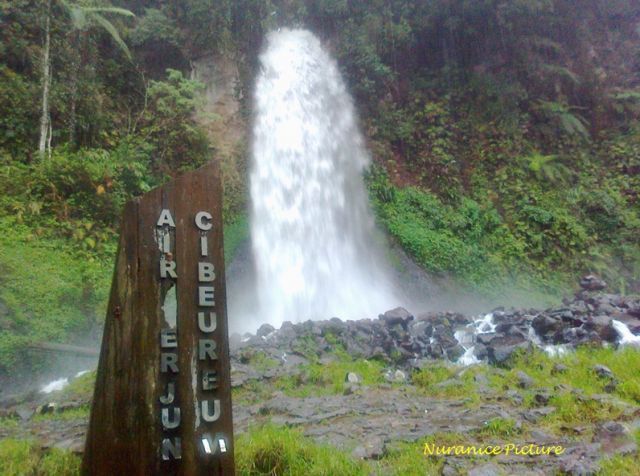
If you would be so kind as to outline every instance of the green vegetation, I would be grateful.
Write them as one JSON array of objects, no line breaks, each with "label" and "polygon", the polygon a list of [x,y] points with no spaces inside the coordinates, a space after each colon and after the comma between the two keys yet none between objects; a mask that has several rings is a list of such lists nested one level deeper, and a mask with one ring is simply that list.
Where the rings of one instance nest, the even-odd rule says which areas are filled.
[{"label": "green vegetation", "polygon": [[90,371],[82,375],[73,379],[69,383],[61,392],[66,400],[90,401],[94,392],[96,376],[96,371]]},{"label": "green vegetation", "polygon": [[477,403],[480,399],[476,391],[476,385],[474,379],[477,374],[484,372],[484,368],[477,366],[462,369],[458,366],[445,362],[436,361],[412,374],[412,382],[424,393],[431,396],[445,398],[464,398],[468,400],[469,404]]},{"label": "green vegetation", "polygon": [[518,427],[513,419],[507,418],[494,418],[486,422],[486,426],[479,431],[479,435],[489,437],[497,437],[502,439],[506,439],[522,432],[522,429]]},{"label": "green vegetation", "polygon": [[0,319],[3,324],[0,328],[0,368],[18,368],[17,363],[34,366],[43,359],[35,358],[24,348],[31,341],[64,341],[69,335],[86,333],[96,322],[100,322],[104,313],[104,306],[109,287],[110,262],[96,255],[89,255],[68,241],[58,237],[42,238],[32,229],[18,222],[16,218],[3,217],[0,222],[4,231],[0,239],[0,267],[3,271],[3,285],[0,291],[0,298],[8,309]]},{"label": "green vegetation", "polygon": [[74,476],[79,474],[80,466],[80,461],[79,457],[69,452],[53,448],[45,452],[40,451],[33,442],[26,440],[5,439],[0,441],[0,474],[7,476],[25,476],[35,474],[45,476]]},{"label": "green vegetation", "polygon": [[[639,350],[629,347],[618,350],[610,348],[597,348],[584,346],[560,357],[551,357],[539,350],[518,354],[509,363],[510,370],[505,373],[493,373],[492,384],[497,387],[516,388],[518,379],[517,374],[519,370],[526,372],[536,383],[533,388],[545,386],[551,388],[561,384],[583,390],[588,395],[599,393],[606,393],[605,386],[609,383],[610,379],[599,377],[592,367],[599,364],[608,367],[619,382],[612,394],[621,399],[636,404],[640,403],[639,381],[640,371],[640,355]],[[566,366],[568,370],[561,372],[554,371],[554,366],[560,363]]]},{"label": "green vegetation", "polygon": [[339,394],[344,392],[347,385],[345,379],[348,372],[355,372],[361,379],[361,384],[366,386],[379,384],[384,382],[383,365],[376,361],[360,359],[341,359],[322,364],[314,363],[303,366],[300,374],[292,376],[284,376],[279,378],[274,382],[274,386],[288,395],[301,397],[315,395]]},{"label": "green vegetation", "polygon": [[51,412],[44,414],[39,414],[34,416],[32,420],[36,422],[40,421],[55,420],[67,420],[88,419],[90,414],[90,405],[84,405],[77,408],[67,409],[63,411],[55,410]]},{"label": "green vegetation", "polygon": [[[330,45],[361,115],[362,128],[375,162],[367,181],[379,222],[428,272],[448,278],[494,300],[548,303],[571,291],[578,273],[598,272],[616,292],[636,291],[640,277],[640,173],[640,94],[634,78],[639,38],[634,20],[640,12],[637,2],[588,0],[578,10],[570,0],[519,2],[435,0],[429,2],[316,0],[284,2],[236,0],[124,1],[55,1],[0,0],[0,219],[6,235],[0,240],[0,268],[4,274],[0,305],[0,373],[6,374],[21,356],[31,365],[24,346],[32,339],[70,340],[102,319],[123,203],[214,157],[220,158],[224,184],[225,256],[228,262],[248,234],[246,201],[248,140],[240,130],[238,143],[216,143],[206,125],[230,120],[202,112],[204,85],[191,79],[191,63],[206,55],[229,58],[240,73],[234,92],[246,121],[260,48],[266,32],[289,25],[305,25]],[[26,284],[28,272],[38,277],[31,290]]]},{"label": "green vegetation", "polygon": [[[640,463],[640,453],[636,452],[636,454],[624,455],[618,455],[608,458],[606,458],[601,461],[599,475],[602,476],[614,476],[624,474],[633,474],[638,471],[638,466]],[[640,446],[640,429],[635,431],[635,436],[636,444]]]},{"label": "green vegetation", "polygon": [[430,476],[441,475],[445,460],[445,457],[425,456],[424,451],[425,444],[447,445],[468,444],[469,442],[468,438],[463,435],[452,433],[438,433],[421,439],[415,442],[397,442],[393,443],[380,460],[374,465],[378,471],[374,474],[394,476]]},{"label": "green vegetation", "polygon": [[[277,390],[289,396],[301,397],[323,395],[340,394],[344,392],[347,387],[346,377],[349,372],[355,373],[359,376],[361,385],[368,386],[374,386],[384,383],[384,364],[375,360],[357,359],[347,354],[342,347],[336,345],[334,351],[328,355],[332,357],[330,361],[321,363],[317,361],[317,355],[310,351],[310,363],[300,365],[295,373],[284,375],[271,379],[267,382],[249,381],[239,388],[234,389],[233,394],[234,401],[255,402],[268,398]],[[250,352],[241,356],[242,361],[249,364],[258,371],[263,373],[280,365],[278,361],[268,356],[263,352]]]},{"label": "green vegetation", "polygon": [[366,463],[356,461],[345,454],[329,446],[323,446],[317,445],[302,436],[299,430],[284,428],[268,424],[257,428],[253,428],[247,433],[240,435],[236,443],[237,471],[243,475],[311,475],[369,475]]},{"label": "green vegetation", "polygon": [[[524,405],[530,408],[541,406],[535,399],[535,395],[541,393],[550,395],[548,405],[555,407],[555,411],[543,418],[544,423],[555,431],[569,431],[572,426],[618,419],[624,413],[626,402],[637,405],[640,401],[640,395],[638,391],[640,384],[640,354],[637,349],[627,348],[618,351],[608,348],[580,347],[576,351],[560,357],[551,358],[541,351],[537,350],[516,355],[509,363],[509,371],[494,370],[486,373],[490,385],[497,392],[517,389],[523,397]],[[607,366],[613,373],[618,382],[613,389],[606,388],[612,380],[598,376],[593,367],[598,364]],[[533,379],[533,385],[525,389],[520,389],[518,371],[524,372]],[[561,372],[555,370],[557,364],[565,365],[567,369]]]}]

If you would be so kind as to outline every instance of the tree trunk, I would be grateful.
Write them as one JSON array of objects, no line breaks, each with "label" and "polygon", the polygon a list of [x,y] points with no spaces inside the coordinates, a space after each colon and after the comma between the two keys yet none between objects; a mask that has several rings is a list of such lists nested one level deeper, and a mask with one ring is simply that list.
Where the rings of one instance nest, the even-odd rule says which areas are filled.
[{"label": "tree trunk", "polygon": [[42,67],[43,65],[42,85],[43,89],[42,102],[42,111],[40,123],[40,129],[39,152],[40,156],[44,157],[45,152],[47,145],[47,138],[50,128],[49,103],[49,95],[51,80],[50,37],[51,5],[51,0],[47,0],[47,6],[45,24],[45,40]]},{"label": "tree trunk", "polygon": [[80,66],[82,61],[81,54],[80,35],[78,31],[73,32],[72,49],[72,54],[71,63],[72,73],[70,79],[70,89],[71,99],[69,115],[69,144],[75,148],[76,134],[77,112],[76,114],[77,106],[78,86],[80,71]]}]

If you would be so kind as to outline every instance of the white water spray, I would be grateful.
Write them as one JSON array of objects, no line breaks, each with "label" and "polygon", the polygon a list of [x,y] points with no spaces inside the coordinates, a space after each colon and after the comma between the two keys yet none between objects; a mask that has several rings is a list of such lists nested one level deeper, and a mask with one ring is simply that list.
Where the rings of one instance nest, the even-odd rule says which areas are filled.
[{"label": "white water spray", "polygon": [[297,321],[337,316],[350,319],[372,317],[398,304],[392,295],[384,266],[376,251],[374,224],[361,174],[370,160],[363,143],[352,102],[335,63],[323,49],[319,40],[306,30],[283,30],[269,35],[267,48],[260,58],[262,67],[256,86],[251,191],[252,209],[251,228],[253,252],[256,264],[259,307],[257,321],[278,325],[286,320]]}]

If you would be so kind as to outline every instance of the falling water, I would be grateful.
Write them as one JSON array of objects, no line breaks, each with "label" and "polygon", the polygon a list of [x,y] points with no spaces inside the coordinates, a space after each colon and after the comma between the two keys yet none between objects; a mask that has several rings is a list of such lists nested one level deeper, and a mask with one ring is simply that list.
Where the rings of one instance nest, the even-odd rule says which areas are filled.
[{"label": "falling water", "polygon": [[296,321],[337,316],[343,318],[375,317],[378,313],[397,305],[390,291],[382,259],[378,259],[373,217],[369,209],[362,174],[370,160],[363,143],[352,102],[335,62],[322,47],[320,41],[307,30],[283,30],[269,35],[266,49],[260,58],[261,68],[256,87],[251,179],[252,216],[251,221],[252,246],[256,265],[260,321],[278,325],[287,320]]}]

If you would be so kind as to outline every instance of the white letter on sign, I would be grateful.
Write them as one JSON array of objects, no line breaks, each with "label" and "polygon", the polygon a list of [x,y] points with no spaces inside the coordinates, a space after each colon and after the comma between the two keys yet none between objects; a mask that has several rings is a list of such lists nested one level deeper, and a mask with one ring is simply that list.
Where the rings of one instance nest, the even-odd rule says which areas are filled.
[{"label": "white letter on sign", "polygon": [[[220,400],[217,399],[212,401],[207,400],[201,401],[201,412],[203,420],[210,423],[218,420],[220,416],[221,412],[220,404]],[[211,413],[211,404],[213,404],[213,413]]]},{"label": "white letter on sign", "polygon": [[163,209],[158,220],[157,225],[159,227],[166,225],[169,225],[169,227],[175,228],[175,223],[172,216],[170,211],[167,209]]},{"label": "white letter on sign", "polygon": [[201,211],[196,214],[195,219],[196,226],[203,231],[208,231],[213,227],[211,222],[212,218],[211,214],[207,212]]},{"label": "white letter on sign", "polygon": [[198,280],[201,282],[213,282],[215,278],[214,265],[210,263],[202,262],[198,262]]},{"label": "white letter on sign", "polygon": [[215,306],[214,293],[214,287],[210,286],[199,286],[199,298],[198,305],[202,307],[211,307]]},{"label": "white letter on sign", "polygon": [[207,324],[205,320],[206,317],[204,312],[198,312],[198,326],[201,332],[206,333],[210,333],[215,331],[217,327],[217,316],[215,312],[209,312],[209,323]]},{"label": "white letter on sign", "polygon": [[167,261],[163,256],[160,261],[160,274],[161,278],[167,278],[167,276],[177,280],[176,265],[176,261]]}]

